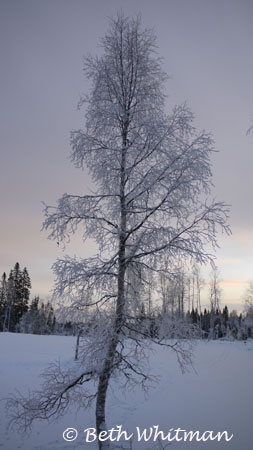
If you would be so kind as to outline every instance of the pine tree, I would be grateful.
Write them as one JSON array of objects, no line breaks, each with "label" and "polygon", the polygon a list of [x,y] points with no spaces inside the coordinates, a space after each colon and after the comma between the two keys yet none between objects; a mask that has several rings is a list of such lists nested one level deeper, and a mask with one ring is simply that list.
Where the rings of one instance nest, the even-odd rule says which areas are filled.
[{"label": "pine tree", "polygon": [[13,314],[14,309],[15,289],[15,284],[14,279],[13,270],[11,270],[7,281],[7,304],[5,310],[4,319],[3,330],[6,331],[14,331],[14,327]]},{"label": "pine tree", "polygon": [[21,290],[22,304],[21,308],[22,314],[28,310],[28,305],[30,293],[31,285],[31,281],[26,267],[24,267],[22,274],[22,283]]},{"label": "pine tree", "polygon": [[11,315],[12,321],[12,327],[15,327],[11,331],[15,331],[15,328],[17,324],[18,324],[23,312],[22,303],[22,290],[23,285],[22,280],[22,274],[19,263],[17,262],[14,267],[13,271],[14,287],[14,295],[13,302],[12,317]]},{"label": "pine tree", "polygon": [[7,284],[6,273],[4,272],[2,276],[0,291],[0,331],[3,331],[4,325],[5,312],[7,307]]},{"label": "pine tree", "polygon": [[18,261],[10,272],[7,282],[7,301],[4,314],[3,327],[4,331],[15,331],[18,324],[20,320],[24,313],[28,311],[28,304],[30,292],[31,284],[30,278],[26,267],[22,272],[19,265]]}]

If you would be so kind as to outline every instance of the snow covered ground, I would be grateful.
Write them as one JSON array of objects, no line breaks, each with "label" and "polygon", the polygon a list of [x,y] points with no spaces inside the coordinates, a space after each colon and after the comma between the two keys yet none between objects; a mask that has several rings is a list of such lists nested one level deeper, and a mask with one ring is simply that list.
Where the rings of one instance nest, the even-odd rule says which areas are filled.
[{"label": "snow covered ground", "polygon": [[[165,448],[211,450],[225,449],[230,450],[251,450],[253,446],[253,340],[246,342],[198,342],[195,351],[195,371],[182,375],[174,355],[165,348],[160,348],[152,355],[151,362],[152,372],[160,376],[160,382],[150,390],[147,397],[140,389],[122,394],[115,384],[111,385],[107,406],[107,424],[111,428],[122,424],[122,430],[134,433],[133,450],[144,450],[163,448],[151,440],[138,442],[136,427],[142,429],[157,425],[166,435],[170,429],[200,430],[202,434],[207,429],[215,432],[227,430],[229,435],[235,435],[229,442],[222,441],[190,442],[172,442]],[[40,385],[39,375],[47,364],[59,358],[63,361],[73,358],[75,339],[71,337],[27,335],[7,333],[0,333],[0,381],[1,398],[17,389],[24,392]],[[6,423],[4,403],[0,402],[1,423],[0,446],[4,450],[13,450],[20,449],[31,450],[88,449],[93,450],[96,446],[85,441],[84,429],[94,426],[94,409],[76,412],[70,410],[58,424],[36,423],[30,436],[23,438],[12,430],[7,434],[5,430]],[[63,441],[62,432],[71,427],[77,429],[79,434],[76,440],[72,442]],[[127,442],[119,441],[127,447]]]}]

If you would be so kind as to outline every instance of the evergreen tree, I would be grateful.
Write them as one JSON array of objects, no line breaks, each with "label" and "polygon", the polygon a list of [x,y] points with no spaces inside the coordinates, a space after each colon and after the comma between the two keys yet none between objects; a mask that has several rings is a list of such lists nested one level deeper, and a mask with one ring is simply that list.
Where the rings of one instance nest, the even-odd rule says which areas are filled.
[{"label": "evergreen tree", "polygon": [[28,304],[30,292],[31,284],[30,278],[26,267],[22,272],[18,261],[10,272],[7,282],[6,290],[7,294],[7,298],[4,315],[3,324],[3,331],[15,331],[18,324],[20,320],[24,313],[28,311]]},{"label": "evergreen tree", "polygon": [[11,318],[12,320],[12,328],[14,327],[13,331],[15,330],[15,326],[18,324],[23,312],[22,303],[22,272],[21,272],[19,263],[17,262],[14,267],[13,271],[14,289],[13,305]]},{"label": "evergreen tree", "polygon": [[42,302],[40,306],[40,300],[37,295],[32,301],[28,311],[24,313],[20,321],[18,329],[23,333],[40,334],[52,334],[55,328],[56,320],[53,311],[53,307],[49,301],[46,305]]},{"label": "evergreen tree", "polygon": [[21,295],[22,300],[21,303],[21,310],[22,314],[28,311],[28,305],[30,293],[31,286],[31,282],[30,277],[28,273],[26,266],[23,270],[22,275]]},{"label": "evergreen tree", "polygon": [[7,304],[5,310],[4,317],[3,330],[6,331],[13,331],[13,321],[12,319],[14,307],[15,287],[14,277],[13,272],[13,270],[11,270],[7,281]]},{"label": "evergreen tree", "polygon": [[223,314],[222,312],[224,322],[226,326],[228,319],[228,309],[226,305],[225,304],[225,308],[223,310]]},{"label": "evergreen tree", "polygon": [[7,284],[6,273],[4,272],[2,276],[0,291],[0,331],[3,331],[4,325],[5,312],[7,307]]}]

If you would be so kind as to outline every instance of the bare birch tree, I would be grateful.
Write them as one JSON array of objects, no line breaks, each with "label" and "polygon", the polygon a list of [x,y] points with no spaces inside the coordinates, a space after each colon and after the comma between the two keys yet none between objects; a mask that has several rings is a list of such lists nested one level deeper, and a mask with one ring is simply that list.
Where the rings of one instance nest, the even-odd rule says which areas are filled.
[{"label": "bare birch tree", "polygon": [[211,313],[210,320],[210,330],[209,334],[212,339],[216,337],[215,321],[215,316],[219,311],[220,313],[220,307],[221,291],[219,273],[218,268],[217,266],[213,266],[210,276],[211,276],[210,283],[210,315]]},{"label": "bare birch tree", "polygon": [[216,312],[217,310],[220,311],[220,306],[221,292],[219,272],[217,266],[213,266],[211,273],[210,286],[210,307],[211,311]]},{"label": "bare birch tree", "polygon": [[244,302],[245,302],[244,306],[244,310],[249,316],[253,317],[253,282],[252,280],[248,282],[248,285],[244,295]]},{"label": "bare birch tree", "polygon": [[[176,106],[166,113],[165,82],[168,78],[162,69],[162,61],[157,55],[156,39],[151,29],[143,29],[140,18],[129,18],[119,14],[115,20],[111,20],[109,30],[101,42],[103,54],[96,57],[88,56],[85,60],[84,71],[91,83],[90,92],[80,100],[80,107],[86,106],[85,128],[71,133],[72,162],[79,168],[87,168],[97,189],[92,194],[76,195],[65,194],[60,198],[56,207],[46,206],[44,228],[50,232],[50,238],[63,243],[69,239],[79,226],[83,228],[83,238],[93,238],[98,243],[98,254],[92,258],[82,259],[67,257],[57,260],[53,267],[56,276],[55,293],[60,298],[72,299],[68,310],[77,312],[89,306],[94,309],[94,320],[89,333],[83,338],[75,370],[69,370],[63,375],[59,366],[51,366],[45,375],[45,390],[27,400],[12,399],[11,407],[20,408],[14,419],[29,427],[34,418],[59,416],[70,401],[86,404],[95,397],[97,434],[105,429],[105,407],[108,386],[111,378],[119,374],[129,383],[135,383],[139,378],[142,384],[148,379],[146,368],[148,341],[169,346],[175,352],[182,367],[190,361],[190,356],[185,347],[186,339],[178,340],[173,343],[164,341],[163,336],[151,337],[148,330],[138,327],[129,298],[129,271],[141,277],[140,283],[147,283],[155,273],[169,272],[180,260],[188,258],[202,263],[210,262],[214,257],[205,250],[206,243],[216,247],[217,226],[229,233],[227,222],[227,206],[222,202],[208,201],[212,178],[210,157],[214,149],[212,139],[206,131],[198,133],[193,124],[194,115],[185,104]],[[93,393],[82,389],[90,380],[97,381],[97,389]],[[189,328],[180,331],[183,338],[190,336]],[[107,448],[108,442],[99,442],[99,449]]]},{"label": "bare birch tree", "polygon": [[[201,291],[204,286],[205,286],[205,282],[203,278],[201,277],[200,268],[196,263],[194,263],[192,269],[192,277],[193,291],[197,291],[195,292],[196,298],[197,309],[199,316],[199,325],[201,329],[202,324],[201,323],[202,312],[201,307]],[[194,298],[193,300],[193,305],[194,303]]]}]

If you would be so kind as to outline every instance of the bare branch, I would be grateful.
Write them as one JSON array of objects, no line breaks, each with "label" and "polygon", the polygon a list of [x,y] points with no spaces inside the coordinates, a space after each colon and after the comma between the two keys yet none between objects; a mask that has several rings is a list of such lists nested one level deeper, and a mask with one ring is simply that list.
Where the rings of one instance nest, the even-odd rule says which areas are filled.
[{"label": "bare branch", "polygon": [[82,372],[77,375],[71,370],[63,371],[59,363],[52,363],[42,375],[43,379],[42,389],[30,393],[28,397],[20,394],[14,394],[6,399],[6,407],[10,419],[9,426],[16,426],[20,432],[27,433],[30,429],[34,420],[56,420],[64,414],[66,409],[71,403],[77,405],[77,401],[80,406],[88,407],[92,401],[96,398],[96,393],[92,393],[79,389],[85,383],[87,383],[94,378],[94,372],[90,371]]}]

